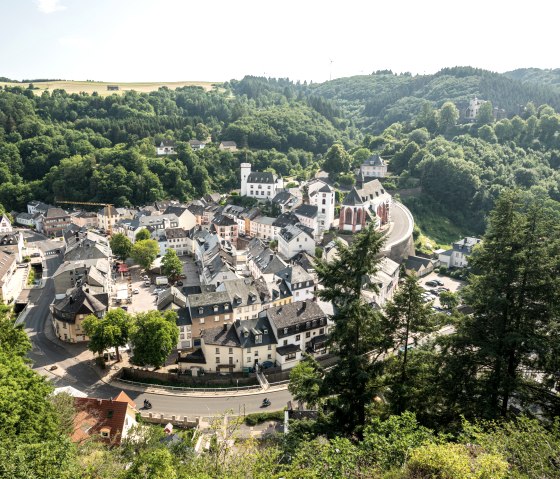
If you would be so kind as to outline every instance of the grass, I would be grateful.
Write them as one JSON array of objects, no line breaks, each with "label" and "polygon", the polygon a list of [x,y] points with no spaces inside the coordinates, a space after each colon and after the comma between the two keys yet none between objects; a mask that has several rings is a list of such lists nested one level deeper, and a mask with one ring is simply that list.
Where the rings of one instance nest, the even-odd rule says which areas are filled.
[{"label": "grass", "polygon": [[420,231],[420,235],[416,239],[415,244],[418,243],[418,249],[422,251],[427,252],[442,247],[447,247],[457,240],[473,233],[469,229],[451,220],[442,206],[426,195],[422,194],[418,196],[403,198],[402,201],[410,210],[414,216],[414,220]]},{"label": "grass", "polygon": [[[157,91],[160,87],[165,86],[173,90],[179,87],[188,86],[199,86],[208,91],[221,84],[217,82],[191,81],[167,82],[133,82],[129,83],[113,82],[75,81],[48,81],[44,82],[33,82],[34,90],[35,95],[40,95],[44,90],[52,91],[56,89],[62,89],[69,93],[77,93],[84,92],[90,94],[97,92],[100,96],[105,96],[113,94],[121,94],[125,91],[133,90],[140,92],[146,92]],[[24,88],[28,88],[28,83],[20,83],[0,82],[0,87],[7,86],[19,86]],[[107,85],[119,85],[119,91],[107,91]]]},{"label": "grass", "polygon": [[27,285],[31,285],[34,283],[35,279],[35,272],[33,268],[31,267],[29,272],[27,281]]}]

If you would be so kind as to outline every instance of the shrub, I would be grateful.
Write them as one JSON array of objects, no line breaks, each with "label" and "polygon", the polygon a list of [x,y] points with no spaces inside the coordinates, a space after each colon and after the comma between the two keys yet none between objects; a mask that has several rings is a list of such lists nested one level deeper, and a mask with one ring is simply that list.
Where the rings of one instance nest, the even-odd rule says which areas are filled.
[{"label": "shrub", "polygon": [[284,410],[279,411],[273,411],[269,412],[257,413],[250,414],[245,417],[245,424],[249,426],[254,426],[261,423],[274,420],[277,421],[283,421],[284,417]]}]

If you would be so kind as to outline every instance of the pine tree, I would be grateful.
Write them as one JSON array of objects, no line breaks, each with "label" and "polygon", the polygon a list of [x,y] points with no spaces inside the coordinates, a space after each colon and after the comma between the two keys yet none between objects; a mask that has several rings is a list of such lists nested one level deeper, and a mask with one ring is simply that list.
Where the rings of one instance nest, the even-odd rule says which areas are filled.
[{"label": "pine tree", "polygon": [[468,261],[474,272],[465,291],[465,300],[475,311],[459,326],[454,349],[460,360],[454,363],[464,367],[457,372],[455,377],[468,375],[473,385],[471,393],[478,402],[476,409],[487,417],[506,416],[513,397],[521,401],[529,380],[522,374],[522,370],[547,372],[549,358],[553,356],[558,341],[551,332],[557,331],[560,293],[560,278],[558,274],[560,265],[558,224],[544,205],[535,200],[525,201],[518,191],[507,191],[499,200],[490,216],[488,229],[481,247]]},{"label": "pine tree", "polygon": [[329,396],[337,395],[333,405],[335,422],[334,427],[345,433],[361,435],[361,430],[364,424],[366,406],[374,398],[376,391],[376,380],[380,375],[381,362],[377,361],[392,345],[390,326],[381,313],[365,301],[361,294],[364,289],[377,290],[377,286],[368,279],[378,271],[379,255],[383,242],[382,235],[371,226],[357,235],[349,247],[338,243],[339,258],[329,262],[318,260],[316,267],[320,282],[325,287],[317,293],[322,299],[333,303],[335,313],[332,319],[336,325],[331,333],[332,351],[338,355],[339,360],[335,367],[327,373],[324,383],[324,393]]}]

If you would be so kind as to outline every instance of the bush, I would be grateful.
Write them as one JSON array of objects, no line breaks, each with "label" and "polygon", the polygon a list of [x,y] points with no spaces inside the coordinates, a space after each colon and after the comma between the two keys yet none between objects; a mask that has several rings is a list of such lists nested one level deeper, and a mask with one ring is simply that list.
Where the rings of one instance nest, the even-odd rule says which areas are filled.
[{"label": "bush", "polygon": [[250,414],[245,417],[245,424],[249,426],[254,426],[261,423],[274,420],[277,421],[284,421],[284,410],[280,411],[273,411],[269,412],[259,413]]}]

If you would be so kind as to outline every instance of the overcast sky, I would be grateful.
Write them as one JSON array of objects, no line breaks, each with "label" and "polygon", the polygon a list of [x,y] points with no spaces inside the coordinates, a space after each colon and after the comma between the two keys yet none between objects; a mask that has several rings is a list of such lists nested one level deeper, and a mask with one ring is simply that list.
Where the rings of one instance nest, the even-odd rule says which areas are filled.
[{"label": "overcast sky", "polygon": [[560,6],[556,0],[509,1],[503,0],[338,0],[282,0],[198,0],[0,0],[0,75],[20,80],[24,78],[57,78],[73,80],[128,81],[223,81],[252,74],[320,82],[332,78],[371,73],[380,69],[390,69],[395,72],[434,73],[444,66],[469,65],[500,72],[522,67],[560,68],[557,50]]}]

